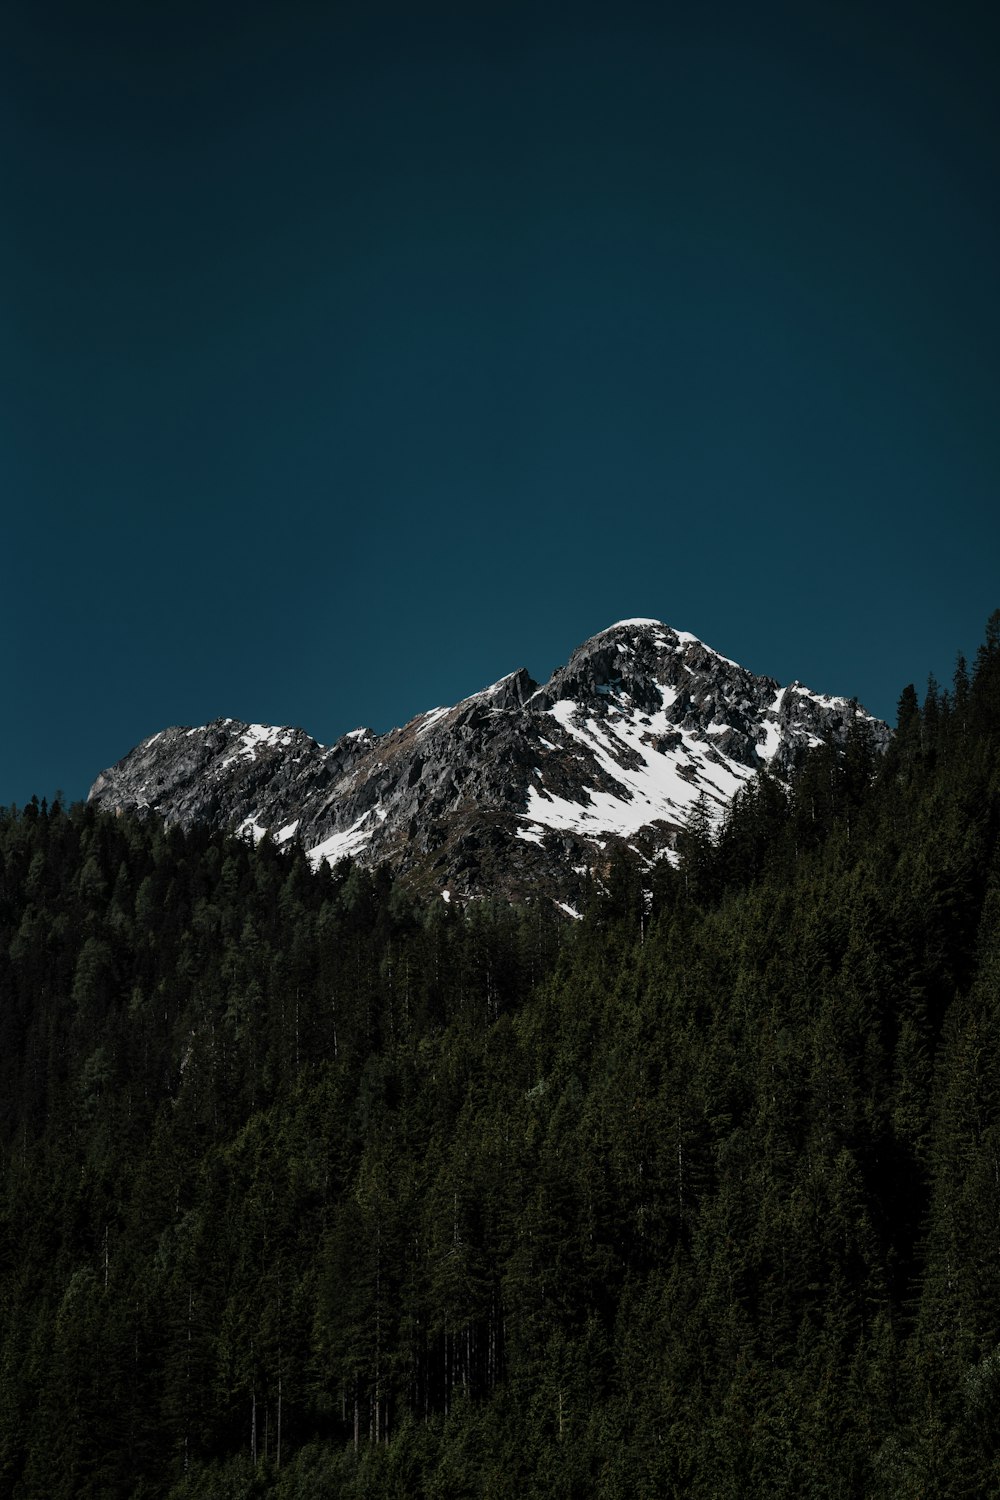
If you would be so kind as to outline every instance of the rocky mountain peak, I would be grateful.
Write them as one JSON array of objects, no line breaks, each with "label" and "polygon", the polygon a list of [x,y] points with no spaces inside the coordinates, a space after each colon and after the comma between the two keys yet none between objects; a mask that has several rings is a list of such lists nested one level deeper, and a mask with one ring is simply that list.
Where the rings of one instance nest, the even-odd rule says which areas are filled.
[{"label": "rocky mountain peak", "polygon": [[890,732],[855,703],[751,673],[693,636],[651,619],[619,621],[586,641],[540,686],[523,667],[451,707],[434,708],[384,735],[359,727],[325,748],[300,729],[219,719],[205,726],[161,730],[96,779],[90,795],[100,805],[150,810],[173,822],[205,821],[256,837],[301,840],[315,862],[350,856],[370,865],[384,860],[418,884],[462,897],[491,893],[518,897],[543,890],[568,908],[586,871],[604,863],[615,844],[627,844],[648,859],[670,854],[675,838],[700,796],[720,815],[736,791],[763,766],[784,773],[807,747],[827,739],[842,743],[852,722],[864,720],[881,746]]},{"label": "rocky mountain peak", "polygon": [[679,685],[687,682],[686,674],[712,675],[724,667],[739,673],[744,671],[692,636],[675,630],[656,620],[637,619],[619,622],[595,635],[575,650],[564,667],[559,668],[539,692],[538,699],[544,698],[548,707],[563,699],[606,698],[609,703],[626,704],[639,711],[654,712],[663,706],[665,689],[671,698]]}]

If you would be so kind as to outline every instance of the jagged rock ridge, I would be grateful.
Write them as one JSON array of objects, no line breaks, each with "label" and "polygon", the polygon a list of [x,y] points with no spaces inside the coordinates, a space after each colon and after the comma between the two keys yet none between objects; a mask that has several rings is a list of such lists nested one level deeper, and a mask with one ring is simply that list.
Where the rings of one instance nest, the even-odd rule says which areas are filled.
[{"label": "jagged rock ridge", "polygon": [[588,640],[540,687],[523,668],[451,708],[436,708],[383,735],[360,727],[325,748],[300,729],[259,726],[224,718],[198,728],[170,728],[153,735],[95,781],[89,798],[103,806],[147,810],[187,825],[200,820],[250,835],[301,840],[314,862],[351,856],[369,866],[387,860],[396,871],[457,898],[488,893],[519,896],[543,889],[569,906],[582,877],[623,841],[650,859],[669,850],[700,794],[720,814],[739,787],[765,765],[784,773],[804,749],[829,737],[841,743],[856,717],[868,722],[878,745],[886,745],[890,731],[853,701],[816,694],[797,682],[783,688],[772,678],[754,675],[690,635],[653,620],[622,621]]}]

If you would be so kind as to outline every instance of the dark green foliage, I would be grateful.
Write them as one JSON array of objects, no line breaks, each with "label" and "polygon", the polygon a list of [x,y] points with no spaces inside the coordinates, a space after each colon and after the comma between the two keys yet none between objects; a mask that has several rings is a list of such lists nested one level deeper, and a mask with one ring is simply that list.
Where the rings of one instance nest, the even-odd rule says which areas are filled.
[{"label": "dark green foliage", "polygon": [[615,863],[575,929],[532,907],[420,908],[382,872],[310,870],[302,853],[42,803],[0,815],[0,1491],[13,1497],[494,1497],[974,1496],[1000,1494],[1000,738],[998,616],[970,674],[960,662],[952,691],[902,694],[898,737],[882,761],[860,730],[842,753],[820,745],[787,785],[763,775],[744,789],[717,835],[700,813],[683,839],[680,867]]}]

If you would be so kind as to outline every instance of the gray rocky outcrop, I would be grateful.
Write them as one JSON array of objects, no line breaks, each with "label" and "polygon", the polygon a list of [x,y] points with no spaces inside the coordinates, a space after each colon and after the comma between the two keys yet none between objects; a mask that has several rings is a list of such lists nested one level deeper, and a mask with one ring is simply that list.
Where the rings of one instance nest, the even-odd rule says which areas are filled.
[{"label": "gray rocky outcrop", "polygon": [[197,728],[168,728],[149,738],[96,779],[89,797],[101,806],[146,811],[187,826],[199,820],[248,836],[301,841],[315,862],[350,856],[370,866],[385,861],[425,890],[445,890],[457,899],[490,893],[517,897],[541,891],[571,909],[587,870],[602,868],[616,844],[625,843],[650,860],[668,851],[699,796],[720,815],[735,791],[765,765],[783,776],[807,748],[826,739],[842,745],[852,724],[864,723],[879,748],[888,744],[889,729],[850,700],[824,696],[751,673],[691,637],[652,620],[616,624],[586,642],[540,687],[523,668],[454,706],[432,710],[383,735],[362,727],[323,747],[301,729],[251,725],[225,718]]}]

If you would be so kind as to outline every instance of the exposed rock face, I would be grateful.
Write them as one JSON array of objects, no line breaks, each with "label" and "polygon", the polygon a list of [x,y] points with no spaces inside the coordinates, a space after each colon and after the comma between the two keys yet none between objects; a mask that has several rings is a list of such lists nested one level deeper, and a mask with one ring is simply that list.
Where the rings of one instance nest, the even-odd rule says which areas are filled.
[{"label": "exposed rock face", "polygon": [[841,744],[855,718],[868,722],[877,745],[888,744],[889,729],[854,703],[754,675],[685,633],[647,620],[621,622],[587,641],[540,688],[523,668],[453,707],[432,710],[383,735],[358,728],[326,748],[301,731],[219,720],[200,728],[169,728],[149,738],[96,780],[89,798],[107,807],[148,810],[186,825],[198,820],[279,841],[300,838],[314,862],[352,856],[368,866],[384,861],[422,886],[461,897],[489,893],[519,897],[540,889],[569,906],[586,870],[601,865],[616,842],[625,842],[649,858],[669,849],[700,793],[720,815],[735,791],[763,765],[784,773],[804,749],[829,737]]}]

